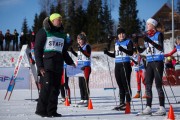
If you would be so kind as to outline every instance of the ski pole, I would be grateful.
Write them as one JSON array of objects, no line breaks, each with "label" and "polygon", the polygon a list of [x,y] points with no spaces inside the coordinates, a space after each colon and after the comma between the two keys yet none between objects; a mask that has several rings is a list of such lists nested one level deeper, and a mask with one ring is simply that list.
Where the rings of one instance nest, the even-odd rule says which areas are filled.
[{"label": "ski pole", "polygon": [[[74,77],[74,68],[72,69],[73,71],[73,82],[74,90],[74,94],[75,104],[75,108],[76,106],[76,99],[75,88],[75,84],[74,80],[75,82]],[[72,57],[72,51],[71,53],[71,59]]]},{"label": "ski pole", "polygon": [[[128,83],[127,78],[125,67],[124,62],[122,62],[125,75],[126,82],[128,89],[129,94],[131,99],[132,99],[131,90],[130,92],[130,87]],[[132,105],[135,112],[135,110],[134,105],[132,100],[131,101]]]},{"label": "ski pole", "polygon": [[[169,85],[174,98],[176,102],[177,103],[178,103],[175,96],[172,88],[167,76],[167,74],[164,70],[164,73],[168,82],[168,86]],[[174,77],[174,79],[175,79],[175,78]],[[177,80],[176,79],[176,81],[177,81]]]},{"label": "ski pole", "polygon": [[75,86],[74,77],[73,75],[73,80],[74,90],[74,94],[75,106],[76,104],[76,97]]},{"label": "ski pole", "polygon": [[[139,72],[140,72],[139,68],[138,68],[137,75],[138,75],[138,79],[140,79],[140,99],[141,99],[141,107],[142,107],[142,111],[143,111],[143,100],[142,100],[142,86],[141,86],[141,79],[139,74],[140,74]],[[139,67],[139,57],[141,56],[138,54],[138,51],[137,51],[137,54],[138,54],[138,67]],[[136,49],[137,50],[137,49]],[[140,58],[141,59],[141,58]]]},{"label": "ski pole", "polygon": [[[138,77],[140,80],[140,96],[141,102],[142,112],[143,110],[143,106],[142,93],[142,89],[140,76],[139,73],[140,75],[139,70],[139,63],[142,58],[141,57],[138,51],[137,46],[138,42],[136,44],[135,42],[136,53],[138,56],[136,57],[138,57],[137,61],[138,65],[138,69],[137,73]],[[134,38],[138,41],[138,38],[139,37]],[[139,59],[140,56],[140,61]]]},{"label": "ski pole", "polygon": [[[117,107],[117,101],[115,93],[115,87],[113,83],[112,74],[111,73],[110,66],[108,58],[108,55],[107,57],[108,69],[110,74],[110,78],[113,89],[113,92],[116,105]],[[110,50],[111,43],[111,39],[109,39],[109,44],[107,46],[108,50]]]},{"label": "ski pole", "polygon": [[109,69],[110,77],[111,82],[113,89],[114,96],[116,105],[117,107],[117,102],[115,92],[115,88],[113,83],[112,76],[110,69],[109,60],[108,59],[108,55],[107,57],[108,69]]}]

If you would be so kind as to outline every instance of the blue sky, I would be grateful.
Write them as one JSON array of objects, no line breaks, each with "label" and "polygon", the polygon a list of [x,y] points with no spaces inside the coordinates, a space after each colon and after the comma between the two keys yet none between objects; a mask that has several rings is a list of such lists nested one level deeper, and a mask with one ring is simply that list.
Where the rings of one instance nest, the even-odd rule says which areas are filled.
[{"label": "blue sky", "polygon": [[[38,13],[39,15],[40,7],[38,0],[0,0],[0,30],[2,30],[4,34],[8,28],[9,29],[10,29],[11,34],[16,28],[19,33],[21,32],[21,29],[24,18],[26,18],[28,23],[29,28],[32,28],[35,13]],[[162,5],[168,1],[169,0],[137,0],[137,8],[139,11],[138,16],[140,19],[144,19],[147,20],[147,19],[155,14],[157,10],[159,10],[162,6]],[[114,20],[118,20],[119,16],[118,17],[119,4],[119,0],[111,0],[112,3],[116,2],[112,7],[112,17]],[[176,2],[178,0],[175,0],[175,4]]]},{"label": "blue sky", "polygon": [[14,29],[18,29],[17,30],[20,34],[21,30],[22,24],[25,17],[27,19],[28,25],[31,29],[32,27],[34,18],[35,14],[35,13],[39,13],[40,9],[40,6],[38,0],[0,0],[0,30],[2,30],[4,34],[8,28],[9,30],[10,28],[10,32],[13,33]]}]

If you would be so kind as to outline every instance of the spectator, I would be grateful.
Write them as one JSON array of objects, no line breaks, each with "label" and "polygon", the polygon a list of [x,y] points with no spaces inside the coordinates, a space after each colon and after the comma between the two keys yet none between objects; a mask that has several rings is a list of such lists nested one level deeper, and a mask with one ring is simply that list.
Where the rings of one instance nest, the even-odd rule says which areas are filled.
[{"label": "spectator", "polygon": [[10,34],[10,30],[8,28],[7,31],[5,35],[5,44],[6,42],[5,46],[5,50],[8,51],[10,50],[10,43],[12,39],[12,35]]},{"label": "spectator", "polygon": [[13,52],[14,50],[18,51],[18,40],[19,32],[18,34],[16,29],[14,30],[13,39]]},{"label": "spectator", "polygon": [[26,44],[26,37],[23,32],[21,32],[20,41],[20,48],[22,48],[22,46]]},{"label": "spectator", "polygon": [[35,43],[35,33],[33,31],[30,37],[31,50],[32,48],[33,50]]},{"label": "spectator", "polygon": [[3,45],[4,35],[3,36],[2,31],[0,31],[0,47],[1,51],[5,50],[3,49]]}]

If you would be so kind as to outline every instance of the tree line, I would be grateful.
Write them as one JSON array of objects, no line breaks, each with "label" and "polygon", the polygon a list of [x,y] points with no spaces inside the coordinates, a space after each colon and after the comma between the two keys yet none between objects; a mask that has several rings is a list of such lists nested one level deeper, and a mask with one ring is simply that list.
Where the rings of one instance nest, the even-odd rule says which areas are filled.
[{"label": "tree line", "polygon": [[26,34],[30,31],[37,33],[37,32],[42,26],[43,20],[52,13],[56,12],[61,14],[63,21],[64,30],[65,32],[70,34],[71,38],[76,41],[76,37],[82,30],[86,33],[88,38],[88,42],[92,44],[99,43],[103,43],[108,42],[108,38],[111,36],[116,36],[116,30],[118,26],[119,26],[123,27],[126,31],[128,35],[130,35],[134,33],[137,33],[145,29],[145,26],[144,21],[142,21],[137,17],[138,11],[136,8],[137,4],[137,0],[120,0],[119,11],[119,22],[117,26],[111,15],[111,0],[39,0],[39,3],[41,7],[41,10],[39,14],[36,13],[34,17],[34,23],[31,29],[28,28],[27,22],[26,18],[24,19],[22,27],[22,31]]}]

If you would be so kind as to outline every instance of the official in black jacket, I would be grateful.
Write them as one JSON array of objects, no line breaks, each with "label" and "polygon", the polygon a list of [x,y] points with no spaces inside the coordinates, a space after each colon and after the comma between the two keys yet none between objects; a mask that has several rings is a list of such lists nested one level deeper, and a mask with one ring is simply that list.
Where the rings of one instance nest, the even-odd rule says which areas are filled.
[{"label": "official in black jacket", "polygon": [[45,19],[45,22],[48,22],[49,26],[49,27],[45,26],[37,32],[35,43],[35,57],[37,66],[40,72],[43,77],[42,87],[40,92],[39,99],[37,105],[36,111],[35,113],[43,117],[61,117],[61,114],[58,114],[57,111],[58,98],[60,87],[60,83],[63,70],[63,68],[64,60],[68,65],[72,65],[75,66],[74,62],[73,61],[69,55],[66,48],[66,35],[61,28],[62,23],[62,19],[61,15],[57,13],[53,13],[50,17]]}]

